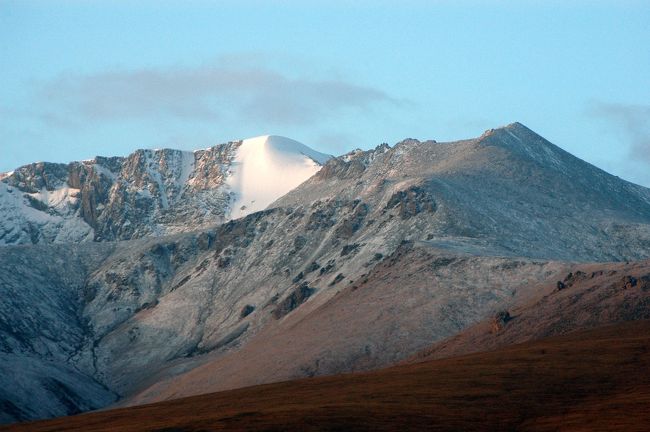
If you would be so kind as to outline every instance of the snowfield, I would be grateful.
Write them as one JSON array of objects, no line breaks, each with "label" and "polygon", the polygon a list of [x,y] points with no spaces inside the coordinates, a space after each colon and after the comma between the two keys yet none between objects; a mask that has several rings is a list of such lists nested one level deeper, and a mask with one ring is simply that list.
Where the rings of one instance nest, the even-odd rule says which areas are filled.
[{"label": "snowfield", "polygon": [[299,185],[320,170],[321,167],[331,156],[317,152],[298,142],[284,137],[267,135],[244,140],[240,146],[232,163],[226,183],[229,187],[234,198],[231,209],[230,218],[235,219],[264,209],[274,201]]}]

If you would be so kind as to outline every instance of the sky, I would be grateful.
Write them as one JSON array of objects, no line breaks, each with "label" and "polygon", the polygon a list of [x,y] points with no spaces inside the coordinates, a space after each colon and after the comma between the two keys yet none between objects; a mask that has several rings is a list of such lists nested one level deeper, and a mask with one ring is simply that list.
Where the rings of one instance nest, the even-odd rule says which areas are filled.
[{"label": "sky", "polygon": [[139,148],[198,149],[233,140],[268,134],[288,136],[325,153],[336,154],[412,138],[446,141],[478,136],[485,130],[518,121],[573,154],[627,180],[650,187],[650,1],[538,0],[321,1],[69,1],[0,0],[0,173],[34,161],[66,162],[99,156],[125,155]]}]

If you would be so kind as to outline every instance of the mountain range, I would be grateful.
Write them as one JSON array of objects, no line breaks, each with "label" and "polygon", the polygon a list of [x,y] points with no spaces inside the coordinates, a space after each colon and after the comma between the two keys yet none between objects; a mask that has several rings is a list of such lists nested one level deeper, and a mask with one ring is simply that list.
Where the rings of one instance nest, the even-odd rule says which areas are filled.
[{"label": "mountain range", "polygon": [[124,240],[182,232],[216,224],[260,210],[313,175],[330,156],[315,151],[293,140],[275,136],[262,136],[191,152],[169,149],[139,150],[126,157],[101,157],[67,164],[38,162],[21,167],[11,172],[0,174],[0,245]]},{"label": "mountain range", "polygon": [[193,152],[170,150],[139,150],[131,155],[64,164],[35,163],[0,175],[0,320],[0,421],[11,422],[66,415],[109,406],[129,406],[306,377],[365,371],[507,346],[608,324],[650,319],[650,190],[615,177],[569,154],[519,123],[486,131],[478,138],[446,143],[410,139],[332,158],[287,138],[268,136],[233,142]]}]

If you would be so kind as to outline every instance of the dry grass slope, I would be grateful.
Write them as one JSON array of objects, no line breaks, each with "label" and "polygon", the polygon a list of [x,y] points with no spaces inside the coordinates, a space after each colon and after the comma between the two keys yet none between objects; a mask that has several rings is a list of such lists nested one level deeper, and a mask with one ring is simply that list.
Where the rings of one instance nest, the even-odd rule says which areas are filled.
[{"label": "dry grass slope", "polygon": [[257,430],[440,430],[522,430],[539,431],[562,430],[613,430],[636,431],[647,430],[650,416],[650,321],[635,321],[512,346],[494,351],[399,366],[369,373],[314,378],[264,385],[117,410],[98,412],[28,424],[12,425],[1,430],[9,431],[168,431]]}]

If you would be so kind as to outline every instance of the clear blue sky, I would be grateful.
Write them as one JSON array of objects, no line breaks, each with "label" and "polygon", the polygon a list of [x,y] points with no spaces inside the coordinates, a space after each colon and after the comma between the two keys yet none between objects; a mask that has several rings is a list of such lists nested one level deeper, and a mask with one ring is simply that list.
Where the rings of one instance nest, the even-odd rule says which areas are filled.
[{"label": "clear blue sky", "polygon": [[623,178],[650,186],[650,1],[556,1],[552,0],[355,2],[241,1],[0,1],[0,172],[37,160],[65,162],[99,155],[124,155],[138,148],[167,147],[193,149],[266,133],[289,136],[322,151],[337,154],[356,147],[369,148],[383,142],[394,143],[406,137],[443,141],[476,136],[489,128],[520,121],[563,148]]}]

